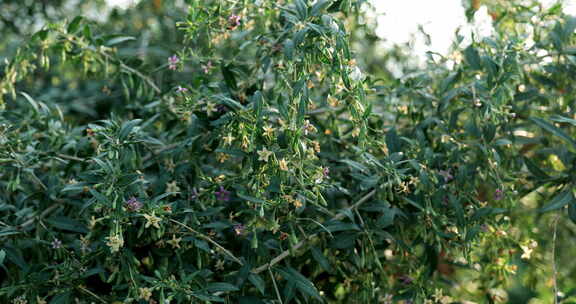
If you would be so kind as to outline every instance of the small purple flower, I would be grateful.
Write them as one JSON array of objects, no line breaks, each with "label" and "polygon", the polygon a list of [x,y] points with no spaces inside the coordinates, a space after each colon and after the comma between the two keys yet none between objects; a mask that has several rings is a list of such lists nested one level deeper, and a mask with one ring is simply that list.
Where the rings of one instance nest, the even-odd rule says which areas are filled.
[{"label": "small purple flower", "polygon": [[442,202],[443,205],[446,206],[448,205],[449,201],[449,200],[448,196],[444,196]]},{"label": "small purple flower", "polygon": [[323,177],[325,178],[329,178],[330,169],[328,167],[324,167],[323,170]]},{"label": "small purple flower", "polygon": [[51,247],[54,249],[60,249],[62,247],[62,243],[59,239],[55,238],[54,239],[51,243]]},{"label": "small purple flower", "polygon": [[497,202],[498,201],[504,198],[503,190],[501,189],[496,189],[494,194],[494,198]]},{"label": "small purple flower", "polygon": [[192,194],[190,196],[190,200],[194,201],[195,200],[199,197],[199,193],[196,187],[195,186],[192,190]]},{"label": "small purple flower", "polygon": [[226,202],[230,200],[230,191],[225,190],[221,185],[218,192],[217,190],[215,193],[217,200]]},{"label": "small purple flower", "polygon": [[224,114],[224,113],[228,112],[228,108],[224,105],[220,104],[219,103],[216,107],[218,113]]},{"label": "small purple flower", "polygon": [[188,89],[184,87],[180,86],[178,86],[177,85],[176,92],[180,93],[184,93],[188,92]]},{"label": "small purple flower", "polygon": [[453,176],[450,172],[450,170],[441,170],[437,173],[443,177],[446,183],[452,180],[453,180]]},{"label": "small purple flower", "polygon": [[233,227],[233,228],[235,232],[235,234],[239,236],[244,234],[245,230],[245,226],[241,224],[235,224]]},{"label": "small purple flower", "polygon": [[409,276],[405,275],[402,275],[399,279],[402,284],[407,285],[411,284],[413,281],[413,279]]},{"label": "small purple flower", "polygon": [[177,69],[177,65],[180,61],[180,58],[176,55],[174,55],[168,58],[168,60],[169,66],[167,67],[171,70],[175,70]]},{"label": "small purple flower", "polygon": [[202,65],[202,69],[205,74],[208,74],[209,72],[212,67],[212,63],[213,62],[209,61],[204,65]]},{"label": "small purple flower", "polygon": [[228,21],[228,25],[229,23],[228,29],[232,30],[239,26],[240,24],[241,17],[237,15],[233,14],[229,16]]},{"label": "small purple flower", "polygon": [[128,211],[133,212],[139,211],[143,206],[143,204],[134,197],[132,197],[127,201],[125,202],[125,206]]}]

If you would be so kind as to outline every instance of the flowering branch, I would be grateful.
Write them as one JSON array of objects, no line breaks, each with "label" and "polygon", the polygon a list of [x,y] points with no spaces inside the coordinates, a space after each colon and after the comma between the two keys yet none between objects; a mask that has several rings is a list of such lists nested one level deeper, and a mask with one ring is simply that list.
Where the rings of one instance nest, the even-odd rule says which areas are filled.
[{"label": "flowering branch", "polygon": [[[253,274],[258,274],[273,266],[289,256],[291,251],[297,250],[304,245],[309,241],[316,238],[320,234],[315,232],[299,242],[290,249],[284,251],[269,262],[259,267],[252,270]],[[348,210],[355,210],[367,201],[376,193],[376,189],[374,189],[365,195],[353,205],[346,209]],[[332,220],[340,220],[346,216],[344,210],[335,215]]]},{"label": "flowering branch", "polygon": [[242,261],[235,256],[228,250],[209,237],[203,234],[184,224],[173,219],[170,219],[170,221],[179,225],[180,226],[185,228],[191,232],[195,234],[200,238],[205,240],[211,243],[215,246],[221,250],[232,259],[232,260],[241,265],[244,265]]}]

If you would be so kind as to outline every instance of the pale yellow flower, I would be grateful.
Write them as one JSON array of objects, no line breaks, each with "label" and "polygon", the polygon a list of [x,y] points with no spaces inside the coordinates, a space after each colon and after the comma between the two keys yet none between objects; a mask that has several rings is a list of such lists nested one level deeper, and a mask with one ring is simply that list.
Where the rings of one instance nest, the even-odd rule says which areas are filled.
[{"label": "pale yellow flower", "polygon": [[521,249],[522,249],[523,253],[521,256],[522,259],[530,259],[531,256],[534,250],[537,246],[538,245],[536,241],[532,240],[527,243],[528,244],[522,245],[520,245]]},{"label": "pale yellow flower", "polygon": [[312,141],[312,143],[314,147],[314,149],[316,153],[320,153],[321,151],[321,147],[319,142],[317,141]]},{"label": "pale yellow flower", "polygon": [[117,252],[119,251],[121,247],[123,247],[124,242],[123,238],[119,235],[114,235],[106,238],[108,240],[106,243],[106,245],[110,247],[112,253]]},{"label": "pale yellow flower", "polygon": [[229,159],[230,159],[230,156],[228,154],[224,153],[217,153],[216,157],[219,162],[222,163],[223,163]]},{"label": "pale yellow flower", "polygon": [[360,129],[356,127],[356,128],[353,129],[351,134],[353,138],[354,137],[358,137],[360,134]]},{"label": "pale yellow flower", "polygon": [[340,102],[338,99],[330,95],[328,95],[327,100],[327,101],[330,106],[335,107],[339,106]]},{"label": "pale yellow flower", "polygon": [[206,104],[206,112],[208,117],[213,116],[211,115],[217,111],[216,106],[215,104],[209,101]]},{"label": "pale yellow flower", "polygon": [[220,270],[224,270],[224,262],[225,264],[224,260],[218,260],[215,266],[216,266],[216,269]]},{"label": "pale yellow flower", "polygon": [[285,159],[281,159],[279,162],[279,167],[282,171],[286,171],[290,170],[288,168],[288,163]]},{"label": "pale yellow flower", "polygon": [[223,137],[224,143],[227,145],[231,145],[235,138],[236,137],[234,137],[230,134],[226,135],[228,136]]},{"label": "pale yellow flower", "polygon": [[247,136],[245,134],[242,138],[242,143],[241,145],[242,149],[246,150],[249,147],[250,141],[249,141]]},{"label": "pale yellow flower", "polygon": [[176,181],[175,180],[171,182],[166,184],[166,191],[169,192],[180,192],[180,190],[179,186],[178,186]]},{"label": "pale yellow flower", "polygon": [[145,225],[145,228],[150,228],[148,227],[153,226],[158,229],[160,228],[159,222],[160,223],[162,219],[156,216],[155,217],[155,212],[153,211],[151,215],[145,214],[143,215],[147,221]]},{"label": "pale yellow flower", "polygon": [[269,157],[274,154],[273,153],[273,152],[266,149],[266,147],[265,146],[262,150],[258,151],[257,152],[257,153],[259,156],[258,160],[261,161],[268,162]]},{"label": "pale yellow flower", "polygon": [[175,238],[177,237],[174,235],[173,235],[171,240],[170,240],[166,242],[174,248],[174,249],[179,248],[181,248],[179,242],[183,239],[179,238]]},{"label": "pale yellow flower", "polygon": [[145,300],[147,301],[151,298],[152,294],[152,293],[151,289],[147,288],[139,288],[139,294],[140,298]]},{"label": "pale yellow flower", "polygon": [[272,137],[275,129],[272,127],[267,125],[263,127],[264,133],[264,135],[268,137]]},{"label": "pale yellow flower", "polygon": [[308,135],[308,133],[313,133],[317,131],[317,130],[314,125],[311,124],[309,120],[305,120],[303,127],[305,136],[306,135]]},{"label": "pale yellow flower", "polygon": [[298,199],[294,199],[293,202],[294,207],[298,209],[298,208],[302,207],[303,203]]}]

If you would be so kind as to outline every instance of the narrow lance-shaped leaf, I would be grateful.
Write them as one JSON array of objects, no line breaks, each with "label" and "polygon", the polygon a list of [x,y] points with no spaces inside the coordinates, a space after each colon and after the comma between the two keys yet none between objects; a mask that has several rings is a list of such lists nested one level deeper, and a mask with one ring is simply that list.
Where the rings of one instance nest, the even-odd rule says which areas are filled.
[{"label": "narrow lance-shaped leaf", "polygon": [[561,138],[574,147],[576,147],[576,141],[570,136],[561,129],[555,126],[540,118],[534,117],[533,117],[529,119],[545,130]]}]

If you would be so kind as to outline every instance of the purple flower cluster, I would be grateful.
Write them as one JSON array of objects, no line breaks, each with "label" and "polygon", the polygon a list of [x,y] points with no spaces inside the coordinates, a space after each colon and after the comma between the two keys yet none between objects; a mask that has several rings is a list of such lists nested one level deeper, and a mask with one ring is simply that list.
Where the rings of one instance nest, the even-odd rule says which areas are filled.
[{"label": "purple flower cluster", "polygon": [[125,202],[125,206],[128,211],[133,212],[139,211],[143,206],[143,204],[134,197],[132,197],[127,201]]},{"label": "purple flower cluster", "polygon": [[220,186],[218,191],[214,192],[215,196],[216,196],[217,200],[226,202],[230,200],[230,196],[231,192],[226,190],[221,186]]},{"label": "purple flower cluster", "polygon": [[503,200],[504,194],[502,189],[496,189],[494,195],[494,199],[497,201],[501,200],[502,198]]},{"label": "purple flower cluster", "polygon": [[245,231],[245,226],[241,224],[235,224],[233,227],[234,230],[236,235],[243,235]]},{"label": "purple flower cluster", "polygon": [[175,70],[177,69],[177,65],[180,61],[180,58],[176,55],[174,55],[168,58],[168,68],[171,70]]},{"label": "purple flower cluster", "polygon": [[190,200],[193,201],[197,199],[198,199],[199,195],[199,193],[196,187],[195,186],[192,190],[192,192],[190,196]]},{"label": "purple flower cluster", "polygon": [[232,30],[239,26],[240,25],[241,17],[237,15],[233,14],[229,16],[228,21],[228,29]]},{"label": "purple flower cluster", "polygon": [[217,112],[222,114],[226,114],[224,113],[228,112],[228,108],[224,105],[220,104],[219,103],[216,107]]},{"label": "purple flower cluster", "polygon": [[184,93],[188,92],[188,89],[184,87],[180,86],[178,86],[177,85],[176,92],[180,93]]},{"label": "purple flower cluster", "polygon": [[443,177],[446,183],[451,181],[452,179],[453,181],[453,176],[450,171],[451,170],[441,170],[437,173]]}]

